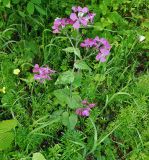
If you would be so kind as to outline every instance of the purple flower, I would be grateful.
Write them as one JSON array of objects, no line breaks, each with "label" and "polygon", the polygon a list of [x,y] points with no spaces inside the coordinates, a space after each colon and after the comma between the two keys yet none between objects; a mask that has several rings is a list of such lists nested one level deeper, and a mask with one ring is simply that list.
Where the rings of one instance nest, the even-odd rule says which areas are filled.
[{"label": "purple flower", "polygon": [[79,12],[86,13],[89,11],[87,7],[81,8],[83,7],[77,6],[79,7],[74,6],[73,8],[72,6],[72,10],[75,12]]},{"label": "purple flower", "polygon": [[88,117],[90,113],[90,108],[79,108],[76,110],[76,114],[84,117]]},{"label": "purple flower", "polygon": [[105,62],[106,60],[106,58],[104,54],[98,53],[96,56],[96,60],[99,61],[100,59],[100,62]]},{"label": "purple flower", "polygon": [[85,41],[81,43],[80,46],[83,47],[90,48],[94,47],[97,51],[98,49],[98,53],[96,57],[96,60],[101,62],[105,62],[106,60],[107,55],[111,54],[110,53],[110,51],[111,47],[109,43],[106,39],[102,38],[99,38],[98,36],[93,39],[89,38],[88,38],[84,40]]},{"label": "purple flower", "polygon": [[82,104],[87,107],[83,108],[80,108],[76,109],[76,114],[84,117],[88,117],[92,108],[93,108],[97,105],[95,103],[91,103],[89,104],[87,100],[83,100],[82,103]]},{"label": "purple flower", "polygon": [[55,72],[55,71],[50,69],[49,67],[39,67],[38,63],[37,65],[36,63],[33,70],[33,73],[39,73],[34,75],[34,79],[40,81],[42,83],[46,80],[51,80],[50,74],[56,73]]},{"label": "purple flower", "polygon": [[65,27],[66,25],[71,24],[72,25],[74,23],[71,19],[67,18],[57,18],[56,20],[55,18],[54,24],[52,28],[53,29],[53,33],[60,33],[61,29]]},{"label": "purple flower", "polygon": [[82,103],[84,105],[88,104],[88,101],[87,100],[83,100]]},{"label": "purple flower", "polygon": [[83,47],[89,48],[95,46],[96,46],[96,41],[94,39],[88,38],[84,40],[85,41],[81,43],[80,46]]},{"label": "purple flower", "polygon": [[95,103],[91,103],[87,106],[89,106],[89,108],[93,108],[97,105]]},{"label": "purple flower", "polygon": [[56,18],[54,22],[54,23],[53,27],[52,25],[53,33],[60,33],[61,29],[65,27],[67,26],[65,25],[71,24],[69,25],[74,25],[72,26],[76,29],[80,28],[81,25],[86,26],[87,26],[90,21],[92,24],[95,15],[94,13],[90,13],[88,8],[86,7],[83,8],[79,6],[77,7],[73,6],[75,7],[72,7],[72,11],[74,11],[70,14],[70,18]]},{"label": "purple flower", "polygon": [[93,23],[94,18],[96,14],[94,13],[88,13],[88,15],[87,15],[89,20],[90,20],[91,23]]},{"label": "purple flower", "polygon": [[81,25],[86,26],[87,26],[90,21],[92,24],[95,15],[94,13],[90,13],[87,7],[81,8],[83,7],[77,6],[79,7],[72,7],[72,11],[75,13],[71,13],[70,18],[73,22],[74,21],[73,27],[76,29],[80,28]]}]

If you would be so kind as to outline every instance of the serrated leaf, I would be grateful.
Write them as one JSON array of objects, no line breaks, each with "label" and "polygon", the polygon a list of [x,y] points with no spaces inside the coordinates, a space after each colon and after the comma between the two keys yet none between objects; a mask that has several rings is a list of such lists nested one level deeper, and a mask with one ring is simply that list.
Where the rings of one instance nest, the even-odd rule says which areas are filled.
[{"label": "serrated leaf", "polygon": [[69,127],[71,130],[74,129],[77,123],[78,119],[77,115],[73,114],[71,114],[69,118]]},{"label": "serrated leaf", "polygon": [[34,4],[30,2],[27,4],[27,10],[30,15],[32,15],[34,12]]},{"label": "serrated leaf", "polygon": [[60,75],[55,83],[56,85],[59,84],[69,84],[73,82],[74,80],[74,76],[73,71],[69,71],[71,70],[64,72]]},{"label": "serrated leaf", "polygon": [[7,120],[0,122],[0,133],[4,133],[9,131],[17,126],[17,120],[13,119],[11,120]]},{"label": "serrated leaf", "polygon": [[10,148],[12,143],[14,139],[14,134],[11,132],[8,132],[4,133],[0,133],[0,151]]},{"label": "serrated leaf", "polygon": [[33,155],[32,160],[46,160],[44,156],[39,152],[35,153],[33,153]]},{"label": "serrated leaf", "polygon": [[46,15],[46,11],[40,7],[36,5],[35,6],[36,10],[42,15]]},{"label": "serrated leaf", "polygon": [[87,65],[85,61],[76,61],[74,65],[76,67],[74,68],[85,70],[91,70],[91,68]]},{"label": "serrated leaf", "polygon": [[80,59],[81,57],[81,56],[79,48],[70,47],[66,47],[68,48],[62,49],[66,52],[73,53],[79,57]]},{"label": "serrated leaf", "polygon": [[62,117],[62,122],[64,126],[68,126],[69,122],[69,113],[67,112],[63,112]]}]

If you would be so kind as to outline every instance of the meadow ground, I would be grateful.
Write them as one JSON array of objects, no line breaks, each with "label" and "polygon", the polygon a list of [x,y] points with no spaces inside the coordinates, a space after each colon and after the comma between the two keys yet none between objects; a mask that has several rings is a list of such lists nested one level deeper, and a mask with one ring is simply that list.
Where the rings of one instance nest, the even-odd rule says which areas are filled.
[{"label": "meadow ground", "polygon": [[[149,83],[148,63],[149,49],[149,2],[145,0],[90,0],[70,0],[66,1],[54,0],[1,0],[0,5],[0,112],[0,160],[149,160]],[[60,25],[60,33],[52,33],[52,27],[54,22],[57,17],[70,17],[72,21],[67,24],[60,22],[59,26],[55,24],[56,30]],[[83,11],[71,11],[72,6],[88,7],[91,12],[96,14],[93,22],[86,26],[85,21],[82,17],[88,16],[88,22],[92,22],[91,17],[85,7]],[[87,48],[79,46],[88,37]],[[109,54],[104,57],[97,56],[97,49],[104,54]],[[77,19],[72,12],[79,13]],[[100,38],[99,41],[93,39],[97,36]],[[36,72],[40,72],[38,76]]]}]

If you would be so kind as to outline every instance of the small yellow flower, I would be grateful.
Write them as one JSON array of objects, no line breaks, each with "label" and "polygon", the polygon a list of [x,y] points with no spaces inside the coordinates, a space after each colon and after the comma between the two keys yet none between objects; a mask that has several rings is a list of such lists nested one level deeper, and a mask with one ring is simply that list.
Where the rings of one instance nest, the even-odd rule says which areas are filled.
[{"label": "small yellow flower", "polygon": [[4,86],[1,90],[0,88],[0,92],[5,93],[6,93],[6,89],[5,91],[6,88]]},{"label": "small yellow flower", "polygon": [[13,74],[18,75],[20,72],[20,70],[18,69],[14,69],[13,72]]}]

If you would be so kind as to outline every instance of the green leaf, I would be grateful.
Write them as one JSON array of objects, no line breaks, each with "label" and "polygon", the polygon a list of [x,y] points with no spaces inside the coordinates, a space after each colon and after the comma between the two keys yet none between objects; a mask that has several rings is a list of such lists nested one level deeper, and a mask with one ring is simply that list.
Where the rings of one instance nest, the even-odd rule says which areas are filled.
[{"label": "green leaf", "polygon": [[69,89],[65,89],[67,88],[63,89],[59,89],[54,91],[54,94],[58,100],[58,102],[62,105],[66,105],[67,103],[67,101],[69,97],[69,91],[70,93]]},{"label": "green leaf", "polygon": [[70,47],[66,47],[68,48],[62,49],[66,52],[73,53],[79,57],[80,59],[81,57],[80,50],[78,48]]},{"label": "green leaf", "polygon": [[11,132],[8,132],[4,133],[0,133],[0,151],[10,148],[12,143],[14,139],[14,134]]},{"label": "green leaf", "polygon": [[68,97],[67,99],[67,103],[70,108],[75,109],[81,107],[81,97],[78,95],[73,93],[72,97]]},{"label": "green leaf", "polygon": [[106,15],[108,9],[106,5],[104,3],[100,5],[100,9],[101,9],[103,15]]},{"label": "green leaf", "polygon": [[17,126],[17,120],[13,119],[11,120],[7,120],[0,122],[0,133],[4,133],[9,131]]},{"label": "green leaf", "polygon": [[44,156],[39,152],[35,153],[33,153],[33,155],[32,160],[46,160]]},{"label": "green leaf", "polygon": [[24,12],[20,11],[18,11],[19,15],[24,18],[26,15]]},{"label": "green leaf", "polygon": [[36,5],[35,6],[36,10],[42,15],[46,15],[46,11],[44,10],[40,7]]},{"label": "green leaf", "polygon": [[69,113],[67,112],[63,112],[62,117],[62,122],[64,126],[68,126],[69,122]]},{"label": "green leaf", "polygon": [[30,2],[27,4],[27,10],[30,15],[32,15],[34,12],[34,4]]},{"label": "green leaf", "polygon": [[68,47],[62,50],[66,51],[65,52],[73,53],[75,48],[71,47]]},{"label": "green leaf", "polygon": [[74,68],[85,70],[91,70],[91,68],[84,62],[86,61],[76,61],[74,65],[76,67]]},{"label": "green leaf", "polygon": [[75,127],[78,120],[77,115],[75,114],[71,114],[70,117],[68,112],[63,112],[62,117],[62,121],[63,125],[72,130],[73,128],[74,130],[74,126]]},{"label": "green leaf", "polygon": [[71,70],[67,71],[63,73],[60,75],[55,83],[56,85],[59,84],[69,84],[73,82],[74,80],[74,76],[73,71],[69,71]]},{"label": "green leaf", "polygon": [[32,3],[37,4],[41,4],[41,0],[31,0]]},{"label": "green leaf", "polygon": [[21,1],[19,0],[12,0],[12,3],[17,4]]},{"label": "green leaf", "polygon": [[3,6],[8,7],[6,8],[10,8],[10,0],[3,0]]},{"label": "green leaf", "polygon": [[81,86],[82,78],[82,73],[80,72],[75,72],[74,75],[75,79],[74,77],[73,87],[76,88]]},{"label": "green leaf", "polygon": [[78,119],[77,115],[73,114],[71,114],[69,118],[69,127],[71,130],[74,129],[77,123]]}]

